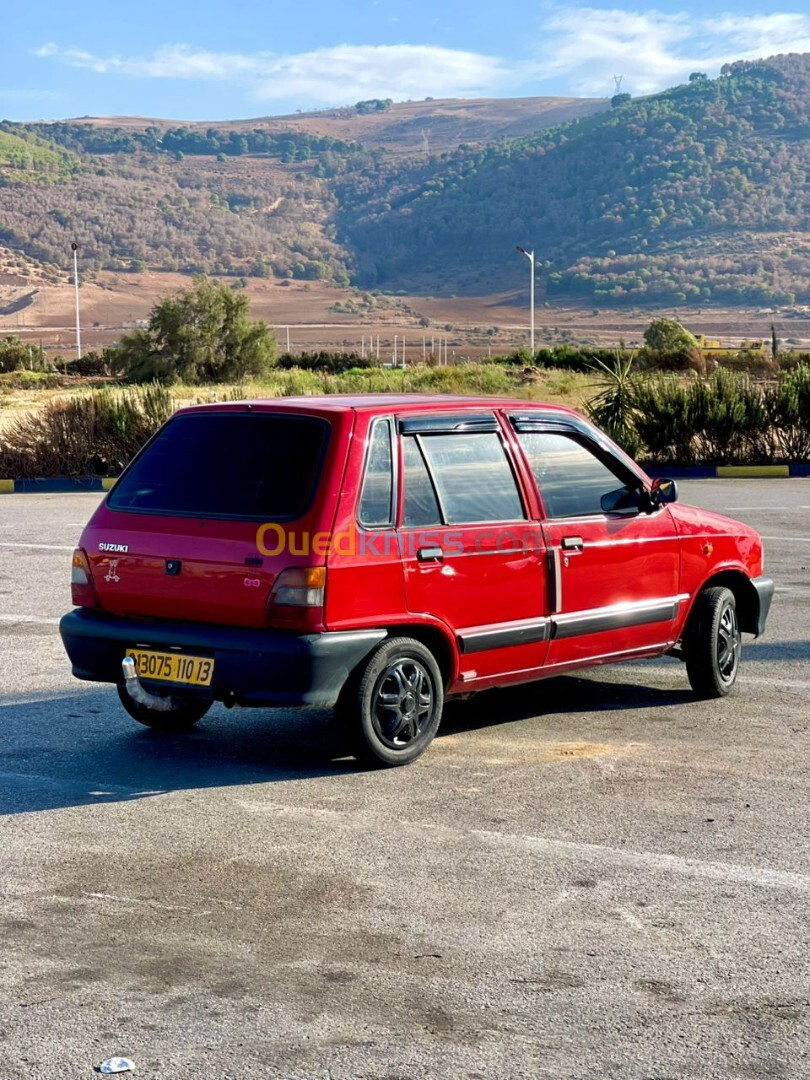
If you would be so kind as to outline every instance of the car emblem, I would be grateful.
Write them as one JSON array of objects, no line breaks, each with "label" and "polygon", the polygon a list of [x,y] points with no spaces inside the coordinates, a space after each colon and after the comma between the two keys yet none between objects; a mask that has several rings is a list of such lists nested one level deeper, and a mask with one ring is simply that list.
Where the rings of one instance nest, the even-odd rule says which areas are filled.
[{"label": "car emblem", "polygon": [[105,581],[110,582],[119,582],[121,579],[117,572],[117,567],[120,560],[111,560],[108,567],[108,571],[105,577]]}]

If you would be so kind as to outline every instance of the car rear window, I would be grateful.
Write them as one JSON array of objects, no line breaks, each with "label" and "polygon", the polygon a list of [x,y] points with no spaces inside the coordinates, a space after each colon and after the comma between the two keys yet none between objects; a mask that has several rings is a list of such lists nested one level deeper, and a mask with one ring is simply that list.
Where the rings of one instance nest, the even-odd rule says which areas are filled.
[{"label": "car rear window", "polygon": [[328,422],[318,418],[302,416],[284,416],[262,413],[212,411],[177,415],[153,439],[116,484],[107,500],[110,507],[117,510],[204,517],[246,517],[273,520],[298,518],[310,507],[317,484],[330,430]]}]

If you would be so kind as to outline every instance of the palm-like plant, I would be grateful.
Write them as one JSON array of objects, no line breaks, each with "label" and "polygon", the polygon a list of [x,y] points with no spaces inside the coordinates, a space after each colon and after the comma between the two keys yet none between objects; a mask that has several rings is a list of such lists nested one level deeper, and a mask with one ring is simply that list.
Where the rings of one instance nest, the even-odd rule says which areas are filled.
[{"label": "palm-like plant", "polygon": [[632,369],[637,355],[635,351],[625,355],[620,350],[616,350],[613,363],[609,364],[595,357],[589,366],[592,371],[599,376],[599,392],[585,404],[585,408],[590,419],[603,430],[629,454],[634,457],[641,448],[641,442],[635,426],[635,416],[637,404],[637,379]]}]

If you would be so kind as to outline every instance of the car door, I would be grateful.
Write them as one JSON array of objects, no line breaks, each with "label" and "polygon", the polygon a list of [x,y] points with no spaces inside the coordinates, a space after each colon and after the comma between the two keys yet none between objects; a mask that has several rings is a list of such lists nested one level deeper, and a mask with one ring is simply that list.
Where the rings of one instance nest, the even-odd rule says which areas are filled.
[{"label": "car door", "polygon": [[510,451],[493,413],[439,417],[427,415],[399,419],[402,487],[399,527],[408,610],[421,618],[443,624],[456,638],[461,656],[461,681],[479,686],[496,681],[509,681],[542,666],[546,656],[548,631],[544,540],[539,523],[528,519]]},{"label": "car door", "polygon": [[677,531],[667,506],[650,509],[640,489],[641,479],[604,444],[589,436],[587,428],[512,418],[517,437],[533,473],[545,513],[543,528],[548,554],[551,636],[546,666],[577,664],[663,651],[674,640],[680,605],[688,598],[680,594],[680,555]]}]

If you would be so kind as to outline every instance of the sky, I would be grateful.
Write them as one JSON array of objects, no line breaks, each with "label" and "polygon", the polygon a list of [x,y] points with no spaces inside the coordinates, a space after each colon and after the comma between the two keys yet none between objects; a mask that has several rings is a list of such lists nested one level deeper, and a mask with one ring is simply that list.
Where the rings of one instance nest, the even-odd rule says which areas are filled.
[{"label": "sky", "polygon": [[277,115],[350,104],[369,98],[418,101],[426,97],[610,96],[615,92],[614,75],[623,75],[622,90],[642,95],[685,81],[693,70],[715,75],[724,63],[783,52],[810,52],[810,10],[806,0],[665,0],[654,4],[507,0],[268,0],[145,0],[124,4],[117,0],[39,0],[29,4],[5,5],[0,26],[0,119],[24,120],[113,115],[134,115],[173,119],[212,120]]}]

